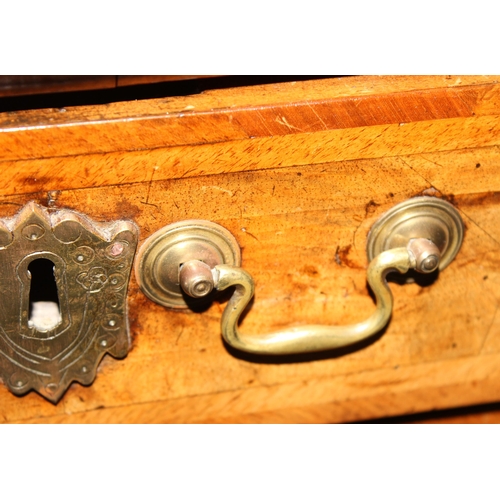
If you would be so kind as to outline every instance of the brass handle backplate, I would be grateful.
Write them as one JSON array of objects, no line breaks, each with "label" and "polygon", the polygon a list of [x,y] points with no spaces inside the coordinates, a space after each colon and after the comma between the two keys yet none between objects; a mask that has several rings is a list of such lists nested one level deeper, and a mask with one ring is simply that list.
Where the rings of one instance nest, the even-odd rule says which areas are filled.
[{"label": "brass handle backplate", "polygon": [[198,299],[210,294],[213,289],[220,291],[235,285],[235,290],[223,313],[221,323],[222,334],[227,343],[237,349],[255,354],[281,355],[323,351],[354,344],[368,338],[386,326],[392,314],[393,297],[386,280],[387,274],[394,271],[404,274],[411,269],[424,273],[442,270],[453,260],[460,248],[463,236],[463,223],[457,210],[445,200],[428,197],[418,197],[406,201],[394,207],[380,218],[372,228],[368,237],[367,252],[370,263],[367,270],[367,280],[376,298],[376,310],[370,317],[356,324],[343,326],[311,325],[292,327],[277,332],[260,334],[241,334],[238,328],[239,318],[254,294],[254,284],[251,275],[239,266],[240,254],[236,241],[226,229],[208,221],[187,221],[167,226],[150,237],[141,248],[136,265],[136,275],[141,288],[148,297],[165,306],[179,308],[188,307],[185,294]]}]

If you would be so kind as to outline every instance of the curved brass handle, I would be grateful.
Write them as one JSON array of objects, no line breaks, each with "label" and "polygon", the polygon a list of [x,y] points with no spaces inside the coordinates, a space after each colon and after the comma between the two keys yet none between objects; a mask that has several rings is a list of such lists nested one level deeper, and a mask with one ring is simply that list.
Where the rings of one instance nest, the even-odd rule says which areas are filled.
[{"label": "curved brass handle", "polygon": [[222,334],[227,343],[237,349],[252,353],[278,355],[323,351],[350,345],[367,338],[379,331],[386,325],[390,318],[393,306],[393,297],[386,280],[386,276],[390,271],[407,272],[415,260],[406,248],[397,248],[380,254],[371,263],[367,271],[367,279],[376,298],[377,307],[373,314],[364,321],[352,325],[340,326],[306,325],[290,328],[276,332],[256,335],[242,335],[239,331],[237,324],[242,313],[254,294],[254,283],[249,273],[240,268],[223,265],[215,266],[216,290],[223,290],[231,286],[237,286],[223,313],[221,323]]},{"label": "curved brass handle", "polygon": [[[250,274],[241,268],[227,265],[217,265],[212,269],[213,282],[217,291],[233,286],[237,287],[223,313],[221,323],[222,334],[227,343],[236,349],[255,354],[282,355],[323,351],[350,345],[365,339],[380,331],[389,321],[393,306],[393,297],[386,280],[386,275],[394,270],[404,274],[410,269],[415,269],[420,272],[427,273],[434,271],[439,266],[440,250],[428,239],[412,239],[406,248],[402,247],[384,251],[372,260],[367,271],[367,280],[375,296],[377,306],[375,311],[367,320],[351,325],[339,326],[308,325],[289,328],[278,332],[253,335],[240,334],[238,327],[238,320],[254,294],[254,283]],[[205,286],[209,270],[206,265],[199,261],[189,261],[182,266],[180,273],[181,286],[188,293],[197,285]]]},{"label": "curved brass handle", "polygon": [[172,224],[161,229],[147,239],[140,250],[136,264],[136,275],[140,287],[149,298],[166,307],[181,309],[188,307],[185,294],[195,298],[206,297],[213,289],[222,290],[235,285],[235,290],[222,316],[222,335],[233,348],[255,354],[282,355],[322,351],[355,344],[380,331],[388,322],[392,313],[393,297],[385,277],[392,271],[406,273],[410,268],[422,273],[429,273],[437,269],[443,270],[455,257],[461,245],[463,234],[463,225],[459,212],[449,203],[441,199],[423,196],[410,199],[395,206],[383,215],[371,228],[367,241],[367,254],[370,261],[366,277],[376,299],[376,308],[373,314],[365,320],[353,325],[341,326],[312,325],[292,327],[277,332],[252,335],[241,334],[238,329],[238,320],[254,294],[254,283],[249,273],[238,267],[241,261],[238,243],[228,230],[210,221],[190,220]]}]

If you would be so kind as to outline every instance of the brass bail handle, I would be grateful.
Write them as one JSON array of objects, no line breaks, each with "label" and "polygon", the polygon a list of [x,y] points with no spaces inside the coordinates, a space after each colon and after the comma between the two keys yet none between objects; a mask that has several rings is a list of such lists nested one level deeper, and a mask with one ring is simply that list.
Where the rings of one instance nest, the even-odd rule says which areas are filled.
[{"label": "brass bail handle", "polygon": [[221,323],[222,334],[227,343],[235,348],[246,352],[259,354],[280,355],[323,351],[350,345],[365,339],[380,331],[388,322],[392,314],[393,297],[386,280],[387,274],[394,270],[404,274],[411,268],[423,273],[429,273],[437,270],[440,260],[440,251],[432,241],[424,239],[412,239],[406,248],[395,248],[383,252],[373,259],[367,270],[367,280],[375,296],[377,307],[373,314],[364,321],[352,325],[336,326],[308,325],[288,328],[277,332],[257,335],[242,335],[238,328],[239,318],[254,294],[254,283],[250,274],[242,268],[225,265],[217,265],[212,269],[201,261],[189,261],[182,266],[180,272],[180,282],[183,289],[188,295],[197,298],[214,289],[221,291],[232,286],[237,287],[223,313]]},{"label": "brass bail handle", "polygon": [[254,294],[254,283],[250,274],[240,267],[239,247],[230,233],[219,225],[205,221],[188,221],[168,226],[148,239],[140,253],[136,271],[141,288],[148,297],[168,307],[185,308],[183,293],[198,299],[206,296],[214,290],[222,291],[234,285],[235,289],[222,315],[221,324],[222,334],[227,343],[236,349],[255,354],[282,355],[323,351],[351,345],[368,338],[385,327],[390,319],[393,307],[393,297],[386,278],[389,273],[395,271],[403,274],[413,269],[420,273],[429,273],[443,269],[453,260],[460,248],[463,236],[463,223],[457,210],[445,200],[429,197],[418,197],[406,201],[392,208],[375,223],[368,236],[367,252],[370,263],[367,270],[367,281],[375,296],[376,310],[366,319],[353,325],[308,325],[287,328],[276,332],[260,334],[244,334],[239,331],[238,320]]}]

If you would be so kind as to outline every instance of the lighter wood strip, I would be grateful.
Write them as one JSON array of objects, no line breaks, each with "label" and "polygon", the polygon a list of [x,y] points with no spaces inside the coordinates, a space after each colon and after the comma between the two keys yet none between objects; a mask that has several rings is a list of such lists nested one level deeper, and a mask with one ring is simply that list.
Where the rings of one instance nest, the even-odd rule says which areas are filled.
[{"label": "lighter wood strip", "polygon": [[310,165],[357,159],[368,159],[496,146],[500,143],[500,116],[489,116],[476,118],[417,122],[403,125],[389,125],[337,130],[277,137],[250,139],[232,142],[185,147],[177,147],[130,153],[117,153],[1,163],[5,179],[0,188],[0,196],[52,190],[74,189],[181,178]]}]

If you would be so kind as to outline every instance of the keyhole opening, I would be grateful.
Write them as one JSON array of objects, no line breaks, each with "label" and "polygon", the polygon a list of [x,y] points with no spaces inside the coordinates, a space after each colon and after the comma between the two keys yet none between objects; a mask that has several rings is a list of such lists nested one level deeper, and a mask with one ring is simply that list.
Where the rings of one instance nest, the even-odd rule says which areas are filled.
[{"label": "keyhole opening", "polygon": [[57,285],[55,278],[55,265],[50,259],[40,258],[31,262],[28,266],[28,271],[31,277],[30,291],[29,296],[29,317],[28,326],[33,327],[39,331],[48,331],[54,328],[61,323],[62,319],[60,311],[60,306]]}]

